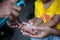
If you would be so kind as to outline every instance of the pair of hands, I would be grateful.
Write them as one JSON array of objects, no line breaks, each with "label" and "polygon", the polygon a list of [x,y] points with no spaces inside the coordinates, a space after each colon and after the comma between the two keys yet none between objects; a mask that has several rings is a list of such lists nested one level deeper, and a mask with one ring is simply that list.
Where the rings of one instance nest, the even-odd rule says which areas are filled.
[{"label": "pair of hands", "polygon": [[32,22],[31,21],[27,23],[23,22],[24,26],[23,26],[21,31],[23,35],[24,35],[34,38],[41,38],[49,35],[52,34],[52,28],[48,27],[49,26],[41,27],[34,26]]},{"label": "pair of hands", "polygon": [[[19,28],[20,28],[20,26],[24,26],[22,27],[22,30],[21,30],[22,34],[27,35],[27,36],[34,37],[34,38],[41,38],[45,36],[51,34],[51,28],[48,27],[36,27],[33,25],[33,23],[30,22],[29,23],[23,23],[24,25],[22,25],[18,23],[19,24]],[[16,17],[20,14],[17,11],[20,11],[21,10],[21,8],[15,6],[15,4],[17,0],[8,0],[7,2],[2,3],[2,5],[0,3],[1,7],[0,7],[0,12],[1,14],[0,14],[0,17],[9,17],[13,19],[11,13]],[[37,35],[35,35],[36,32],[40,31]],[[18,27],[16,24],[15,27]],[[14,27],[14,26],[10,26],[10,27]],[[8,26],[10,23],[8,23]],[[34,30],[32,31],[32,29]],[[16,10],[18,10],[16,11]],[[29,33],[30,32],[30,33]],[[34,34],[34,35],[33,35]]]}]

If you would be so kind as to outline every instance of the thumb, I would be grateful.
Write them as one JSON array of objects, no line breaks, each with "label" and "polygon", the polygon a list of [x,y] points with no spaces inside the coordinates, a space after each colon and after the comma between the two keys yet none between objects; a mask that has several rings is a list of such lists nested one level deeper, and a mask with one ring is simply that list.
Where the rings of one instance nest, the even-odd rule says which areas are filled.
[{"label": "thumb", "polygon": [[29,19],[29,24],[33,25],[33,22],[30,20]]},{"label": "thumb", "polygon": [[45,30],[44,27],[36,27],[33,29],[38,30]]}]

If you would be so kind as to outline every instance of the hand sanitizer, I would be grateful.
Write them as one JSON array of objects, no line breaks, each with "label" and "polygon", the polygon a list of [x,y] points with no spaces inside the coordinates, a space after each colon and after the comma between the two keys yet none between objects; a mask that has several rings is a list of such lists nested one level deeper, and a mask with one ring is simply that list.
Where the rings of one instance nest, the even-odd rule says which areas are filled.
[{"label": "hand sanitizer", "polygon": [[16,5],[16,6],[20,7],[21,4],[24,4],[25,7],[25,3],[24,0],[19,0],[18,4],[17,2]]}]

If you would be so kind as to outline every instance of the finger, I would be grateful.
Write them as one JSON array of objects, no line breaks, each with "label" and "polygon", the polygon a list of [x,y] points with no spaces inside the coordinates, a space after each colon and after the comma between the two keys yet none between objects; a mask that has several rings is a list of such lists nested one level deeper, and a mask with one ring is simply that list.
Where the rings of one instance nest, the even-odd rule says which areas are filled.
[{"label": "finger", "polygon": [[23,26],[21,30],[24,30],[26,32],[31,32],[33,30],[26,28],[24,25],[24,28]]},{"label": "finger", "polygon": [[21,25],[17,28],[21,29],[23,27]]},{"label": "finger", "polygon": [[37,18],[33,18],[32,21],[35,22]]},{"label": "finger", "polygon": [[22,31],[21,29],[21,33],[27,32],[29,31],[25,31],[24,28]]},{"label": "finger", "polygon": [[23,22],[22,23],[22,24],[26,24],[25,25],[29,23]]},{"label": "finger", "polygon": [[20,23],[19,24],[22,28],[24,25]]},{"label": "finger", "polygon": [[45,28],[43,27],[34,27],[35,30],[45,30]]},{"label": "finger", "polygon": [[17,27],[20,29],[21,27],[22,26]]},{"label": "finger", "polygon": [[30,34],[35,35],[36,35],[41,32],[37,31],[36,29],[35,31],[31,31]]},{"label": "finger", "polygon": [[21,30],[21,34],[22,33],[25,31]]},{"label": "finger", "polygon": [[21,7],[14,6],[14,8],[15,10],[20,11],[21,9]]},{"label": "finger", "polygon": [[41,35],[32,35],[26,32],[23,32],[23,36],[24,35],[34,38],[41,38]]},{"label": "finger", "polygon": [[27,26],[24,26],[20,29],[25,30],[25,27]]},{"label": "finger", "polygon": [[13,11],[11,13],[16,17],[20,14],[15,10],[11,10]]},{"label": "finger", "polygon": [[15,25],[10,25],[11,28],[15,28]]},{"label": "finger", "polygon": [[46,31],[50,29],[50,27],[46,26],[44,27],[38,27],[38,29],[45,31]]},{"label": "finger", "polygon": [[29,22],[32,22],[34,24],[36,20],[36,18],[32,18],[34,19],[29,20]]},{"label": "finger", "polygon": [[24,31],[29,31],[31,30],[25,27],[27,26],[25,26],[23,27]]},{"label": "finger", "polygon": [[15,26],[16,25],[11,26],[14,28]]},{"label": "finger", "polygon": [[8,25],[10,28],[14,28],[14,26]]},{"label": "finger", "polygon": [[33,22],[30,20],[29,19],[29,24],[33,25]]},{"label": "finger", "polygon": [[15,3],[19,0],[8,0],[8,2]]},{"label": "finger", "polygon": [[19,25],[15,25],[16,29],[18,26]]},{"label": "finger", "polygon": [[10,24],[12,23],[8,22],[7,21],[7,25],[11,28],[14,28],[14,26]]}]

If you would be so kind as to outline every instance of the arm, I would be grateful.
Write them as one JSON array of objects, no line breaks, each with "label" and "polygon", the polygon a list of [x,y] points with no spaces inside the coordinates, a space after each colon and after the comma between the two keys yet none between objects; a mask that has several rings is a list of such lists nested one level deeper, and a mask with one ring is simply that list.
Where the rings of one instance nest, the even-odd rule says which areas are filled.
[{"label": "arm", "polygon": [[60,15],[55,15],[52,19],[52,20],[44,24],[39,25],[41,26],[44,27],[42,26],[47,26],[52,27],[58,23],[60,19]]},{"label": "arm", "polygon": [[43,22],[42,18],[38,18],[34,17],[34,18],[30,20],[32,21],[34,26],[37,26],[43,23]]},{"label": "arm", "polygon": [[60,30],[52,29],[52,34],[60,36]]}]

